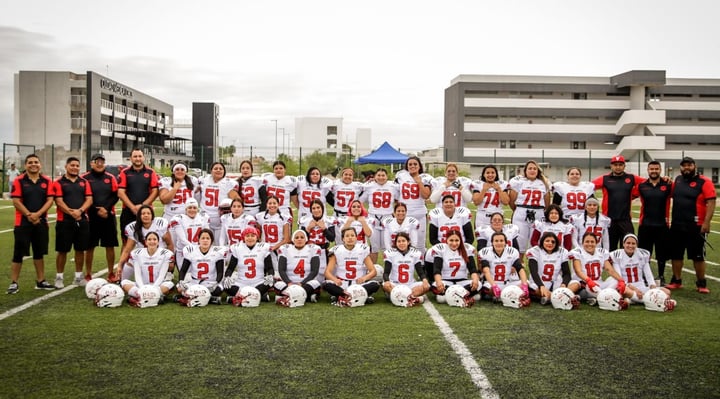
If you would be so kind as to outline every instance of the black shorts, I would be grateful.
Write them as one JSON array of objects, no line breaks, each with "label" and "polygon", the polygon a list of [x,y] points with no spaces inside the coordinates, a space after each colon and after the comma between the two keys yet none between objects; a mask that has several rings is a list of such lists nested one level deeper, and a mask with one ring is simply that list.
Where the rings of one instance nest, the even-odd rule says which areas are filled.
[{"label": "black shorts", "polygon": [[670,235],[671,239],[670,246],[671,247],[670,254],[672,260],[682,260],[687,250],[687,259],[695,261],[703,261],[705,258],[705,244],[706,234],[701,234],[701,226],[697,225],[672,225],[670,229]]},{"label": "black shorts", "polygon": [[120,233],[124,243],[127,238],[125,234],[125,227],[132,222],[136,221],[136,215],[128,208],[123,207],[120,217]]},{"label": "black shorts", "polygon": [[88,248],[94,248],[98,246],[107,248],[110,247],[117,247],[119,244],[117,230],[117,223],[115,215],[108,215],[108,218],[102,219],[104,218],[96,217],[90,218],[89,224],[90,236],[88,244]]},{"label": "black shorts", "polygon": [[655,252],[655,256],[658,261],[665,261],[670,259],[669,255],[670,253],[670,229],[665,225],[660,226],[638,226],[638,247],[647,250],[652,254],[653,248]]},{"label": "black shorts", "polygon": [[32,246],[32,251],[33,259],[38,260],[48,253],[49,233],[49,229],[47,224],[42,223],[38,225],[22,226],[18,226],[14,228],[14,235],[15,241],[12,262],[17,263],[22,263],[24,257],[30,255],[30,249]]},{"label": "black shorts", "polygon": [[83,220],[78,222],[74,221],[62,221],[56,223],[56,252],[67,253],[73,248],[77,251],[84,251],[88,249],[90,236],[89,227],[89,221]]}]

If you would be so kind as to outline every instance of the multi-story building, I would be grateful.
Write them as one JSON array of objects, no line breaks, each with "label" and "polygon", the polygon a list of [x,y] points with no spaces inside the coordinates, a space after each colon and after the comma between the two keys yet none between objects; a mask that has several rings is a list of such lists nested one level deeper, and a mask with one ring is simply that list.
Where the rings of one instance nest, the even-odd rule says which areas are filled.
[{"label": "multi-story building", "polygon": [[342,149],[344,144],[350,145],[352,143],[346,143],[343,133],[343,118],[339,117],[301,117],[295,119],[295,146],[302,149],[303,155],[308,155],[316,150],[333,155],[338,156],[342,153]]},{"label": "multi-story building", "polygon": [[612,155],[621,154],[628,160],[628,170],[645,175],[647,161],[657,160],[664,164],[666,172],[672,176],[679,168],[679,161],[684,156],[694,157],[700,170],[717,184],[720,167],[720,79],[666,78],[665,71],[636,70],[609,77],[463,75],[456,77],[445,91],[444,141],[445,161],[462,162],[478,165],[493,163],[499,165],[504,178],[508,178],[517,173],[518,166],[530,159],[542,162],[553,180],[563,179],[568,166],[582,167],[587,178],[606,172]]},{"label": "multi-story building", "polygon": [[104,153],[109,164],[127,164],[130,151],[136,147],[144,149],[148,163],[154,166],[166,166],[176,161],[192,159],[190,140],[173,136],[172,130],[173,116],[173,106],[128,86],[117,82],[91,71],[84,74],[50,71],[21,71],[15,75],[15,121],[14,138],[16,144],[35,146],[45,166],[46,173],[50,173],[49,165],[54,165],[55,172],[63,170],[65,159],[69,156],[76,156],[81,159],[81,164],[88,165],[91,154],[99,152]]}]

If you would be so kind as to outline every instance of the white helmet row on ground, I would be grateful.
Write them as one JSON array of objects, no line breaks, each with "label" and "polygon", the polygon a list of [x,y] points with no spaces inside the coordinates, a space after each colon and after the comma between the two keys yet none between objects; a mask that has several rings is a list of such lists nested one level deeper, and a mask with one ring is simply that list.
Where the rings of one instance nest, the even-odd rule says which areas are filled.
[{"label": "white helmet row on ground", "polygon": [[460,307],[472,307],[475,301],[470,295],[469,291],[463,287],[459,285],[452,285],[445,290],[445,300],[449,306]]},{"label": "white helmet row on ground", "polygon": [[198,284],[193,284],[188,287],[183,293],[186,299],[186,305],[189,307],[202,307],[207,306],[211,298],[211,294],[208,288],[202,285]]},{"label": "white helmet row on ground", "polygon": [[159,287],[152,285],[145,285],[138,289],[138,301],[136,306],[141,308],[145,308],[154,307],[158,305],[162,296],[162,293]]},{"label": "white helmet row on ground", "polygon": [[513,308],[521,308],[526,307],[530,305],[530,298],[525,295],[522,289],[515,285],[508,285],[502,290],[501,295],[501,299],[503,306]]},{"label": "white helmet row on ground", "polygon": [[565,287],[560,287],[553,290],[551,297],[551,301],[552,305],[555,309],[568,310],[578,309],[580,305],[580,297],[574,293],[569,289]]},{"label": "white helmet row on ground", "polygon": [[304,306],[307,299],[307,292],[301,286],[297,285],[291,285],[283,291],[284,296],[279,296],[276,302],[282,306],[291,308]]},{"label": "white helmet row on ground", "polygon": [[658,288],[650,289],[643,295],[644,306],[648,310],[653,311],[664,312],[668,312],[673,310],[677,304],[675,300],[670,298],[669,295],[662,290]]},{"label": "white helmet row on ground", "polygon": [[121,306],[125,296],[123,289],[119,286],[115,284],[107,284],[99,288],[95,297],[95,302],[96,306],[101,307],[117,307]]},{"label": "white helmet row on ground", "polygon": [[108,284],[107,280],[100,278],[92,278],[85,286],[85,292],[88,299],[95,299],[98,290],[104,285]]},{"label": "white helmet row on ground", "polygon": [[244,307],[258,307],[260,303],[261,299],[261,294],[259,290],[254,287],[249,286],[245,286],[240,289],[236,295],[232,300],[233,306]]},{"label": "white helmet row on ground", "polygon": [[607,288],[602,290],[598,293],[597,298],[599,308],[603,310],[616,311],[627,309],[629,302],[620,295],[616,289],[612,288]]}]

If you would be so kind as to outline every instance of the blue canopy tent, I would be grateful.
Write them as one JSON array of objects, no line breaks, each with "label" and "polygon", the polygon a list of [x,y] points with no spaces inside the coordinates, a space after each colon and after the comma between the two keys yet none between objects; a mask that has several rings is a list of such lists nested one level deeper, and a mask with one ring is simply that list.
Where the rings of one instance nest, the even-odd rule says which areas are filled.
[{"label": "blue canopy tent", "polygon": [[408,156],[398,151],[385,141],[378,149],[367,155],[358,158],[355,162],[357,164],[403,164],[408,158]]}]

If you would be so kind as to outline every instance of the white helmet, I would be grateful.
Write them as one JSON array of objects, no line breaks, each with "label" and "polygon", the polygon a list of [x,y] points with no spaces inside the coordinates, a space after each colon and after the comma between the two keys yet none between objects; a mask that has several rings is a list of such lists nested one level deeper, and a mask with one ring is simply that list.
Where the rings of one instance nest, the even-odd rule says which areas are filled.
[{"label": "white helmet", "polygon": [[355,307],[364,306],[368,297],[368,293],[362,285],[352,284],[354,285],[350,285],[346,291],[350,296],[344,298],[344,305],[350,307]]},{"label": "white helmet", "polygon": [[551,299],[552,304],[555,309],[568,310],[578,309],[580,305],[580,300],[579,296],[575,295],[571,290],[565,287],[561,287],[556,289],[552,292]]},{"label": "white helmet", "polygon": [[677,303],[674,299],[670,299],[669,295],[662,290],[658,288],[654,288],[648,290],[643,296],[643,301],[646,309],[652,311],[664,312],[668,312],[673,310]]},{"label": "white helmet", "polygon": [[509,285],[504,288],[501,292],[501,299],[503,306],[507,307],[516,308],[521,308],[526,307],[530,305],[530,298],[524,294],[523,290],[519,287],[515,285]]},{"label": "white helmet", "polygon": [[232,300],[233,306],[252,307],[258,307],[260,303],[261,296],[260,292],[257,288],[249,286],[243,286],[238,292]]},{"label": "white helmet", "polygon": [[282,306],[291,308],[304,306],[307,298],[307,293],[304,288],[298,285],[291,285],[283,291],[284,296],[280,297],[276,303]]},{"label": "white helmet", "polygon": [[597,298],[599,308],[603,310],[618,311],[626,309],[629,305],[628,301],[621,296],[616,289],[611,288],[607,288],[602,290],[598,293]]},{"label": "white helmet", "polygon": [[211,294],[208,288],[202,285],[198,284],[192,284],[182,293],[186,300],[186,306],[191,307],[203,307],[207,305],[211,297]]},{"label": "white helmet", "polygon": [[407,298],[411,296],[412,292],[411,288],[405,285],[399,284],[394,287],[391,291],[390,295],[390,299],[393,305],[401,307],[408,307],[413,306]]},{"label": "white helmet", "polygon": [[472,307],[474,303],[474,298],[470,296],[468,291],[463,286],[459,285],[452,285],[446,289],[445,294],[445,300],[449,306],[460,307]]},{"label": "white helmet", "polygon": [[133,301],[137,307],[144,308],[154,307],[158,305],[161,297],[162,297],[162,293],[159,287],[152,285],[145,285],[138,289],[138,297],[137,302]]},{"label": "white helmet", "polygon": [[101,307],[119,307],[122,303],[125,295],[123,289],[119,286],[115,284],[107,284],[98,289],[95,298],[95,302],[96,306]]},{"label": "white helmet", "polygon": [[106,279],[100,278],[95,278],[87,282],[85,286],[85,291],[87,298],[91,299],[95,299],[97,291],[103,286],[108,283]]}]

